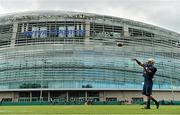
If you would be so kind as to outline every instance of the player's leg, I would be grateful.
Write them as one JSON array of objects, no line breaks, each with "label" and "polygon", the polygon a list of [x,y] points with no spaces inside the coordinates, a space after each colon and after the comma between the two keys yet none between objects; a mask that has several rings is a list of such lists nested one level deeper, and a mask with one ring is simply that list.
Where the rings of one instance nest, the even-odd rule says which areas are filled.
[{"label": "player's leg", "polygon": [[155,102],[157,110],[159,107],[159,102],[151,96],[150,95],[150,99],[154,102]]},{"label": "player's leg", "polygon": [[147,86],[147,95],[149,103],[150,103],[150,99],[151,100],[154,102],[155,102],[157,110],[159,107],[159,102],[156,101],[158,100],[156,100],[151,96],[152,94],[152,86],[154,85],[151,84]]},{"label": "player's leg", "polygon": [[147,95],[147,108],[150,109],[150,100],[151,100],[149,95],[148,97]]},{"label": "player's leg", "polygon": [[150,109],[150,103],[152,91],[152,86],[150,85],[146,85],[146,90],[147,102],[147,109]]},{"label": "player's leg", "polygon": [[144,108],[141,109],[151,109],[150,106],[150,97],[149,96],[145,96],[147,97],[146,107],[145,105]]},{"label": "player's leg", "polygon": [[150,100],[152,100],[156,105],[157,110],[159,107],[159,102],[155,99],[152,97],[152,90],[153,84],[150,84],[148,88],[148,91]]},{"label": "player's leg", "polygon": [[147,89],[148,91],[148,88],[146,84],[144,84],[143,87],[142,94],[146,96],[147,98],[146,106],[142,109],[150,109],[150,99]]}]

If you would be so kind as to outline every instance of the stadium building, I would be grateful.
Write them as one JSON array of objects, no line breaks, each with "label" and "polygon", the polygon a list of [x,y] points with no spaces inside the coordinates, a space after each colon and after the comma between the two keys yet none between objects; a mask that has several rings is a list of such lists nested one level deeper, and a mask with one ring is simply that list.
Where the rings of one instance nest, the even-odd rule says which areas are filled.
[{"label": "stadium building", "polygon": [[[67,101],[82,101],[86,100],[103,101],[112,101],[121,100],[134,101],[143,99],[141,92],[143,84],[142,69],[135,62],[131,61],[132,58],[136,58],[144,62],[149,58],[154,58],[156,61],[155,65],[158,70],[155,76],[153,90],[154,88],[153,96],[160,100],[180,100],[180,34],[175,32],[171,31],[155,26],[144,23],[126,19],[115,17],[94,14],[74,12],[50,11],[43,11],[41,12],[29,12],[5,15],[0,17],[0,99],[4,101],[22,102],[23,101],[37,101],[41,100],[48,101],[54,100]],[[116,42],[124,44],[122,47],[117,47]]]}]

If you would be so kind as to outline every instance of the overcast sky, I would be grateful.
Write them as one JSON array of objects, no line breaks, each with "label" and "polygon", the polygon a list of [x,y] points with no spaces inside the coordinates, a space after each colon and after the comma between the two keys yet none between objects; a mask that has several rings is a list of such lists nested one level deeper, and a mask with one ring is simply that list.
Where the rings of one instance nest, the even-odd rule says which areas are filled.
[{"label": "overcast sky", "polygon": [[108,15],[113,16],[125,18],[129,19],[143,22],[159,26],[180,33],[180,0],[0,0],[0,16],[9,13],[26,11],[43,10],[58,10],[71,11],[86,12],[100,14]]}]

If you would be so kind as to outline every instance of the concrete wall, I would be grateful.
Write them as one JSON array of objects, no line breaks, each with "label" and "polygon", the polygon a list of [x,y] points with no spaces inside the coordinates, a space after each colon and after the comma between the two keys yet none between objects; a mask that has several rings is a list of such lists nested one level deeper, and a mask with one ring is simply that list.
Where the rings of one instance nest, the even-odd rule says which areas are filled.
[{"label": "concrete wall", "polygon": [[142,96],[140,91],[103,91],[105,92],[100,92],[100,99],[101,101],[105,101],[107,97],[115,97],[119,100],[127,100],[131,101],[132,97],[144,97]]},{"label": "concrete wall", "polygon": [[[143,100],[146,100],[146,97],[141,94],[141,91],[101,91],[100,94],[100,99],[101,101],[105,101],[107,97],[115,97],[119,100],[126,100],[131,101],[133,97],[135,98],[139,97],[137,98],[141,97],[145,99]],[[180,100],[180,92],[163,91],[153,91],[153,95],[152,96],[156,98],[158,100]]]},{"label": "concrete wall", "polygon": [[[100,101],[105,101],[107,97],[114,97],[118,99],[119,100],[129,100],[127,101],[131,102],[132,98],[144,98],[145,101],[146,99],[146,97],[141,94],[141,91],[99,91]],[[157,99],[158,100],[180,100],[180,90],[179,92],[175,91],[174,92],[168,91],[153,91],[153,97]],[[2,100],[2,98],[12,98],[12,100],[16,102],[18,101],[19,93],[17,92],[0,92],[0,100]]]}]

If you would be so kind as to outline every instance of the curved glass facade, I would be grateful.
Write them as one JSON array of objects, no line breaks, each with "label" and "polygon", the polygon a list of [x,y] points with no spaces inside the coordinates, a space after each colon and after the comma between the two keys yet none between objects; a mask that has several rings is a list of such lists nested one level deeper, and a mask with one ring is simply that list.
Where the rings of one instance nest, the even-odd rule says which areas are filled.
[{"label": "curved glass facade", "polygon": [[[154,57],[156,61],[155,65],[158,70],[155,76],[154,83],[154,89],[180,89],[180,34],[179,34],[163,29],[150,25],[142,23],[119,18],[98,15],[77,13],[68,13],[60,14],[47,12],[45,13],[35,13],[19,14],[19,16],[12,15],[0,18],[0,79],[0,89],[15,89],[38,88],[51,88],[55,89],[64,88],[100,88],[107,89],[105,88],[120,89],[141,89],[143,84],[142,69],[130,59],[135,58],[145,62],[148,58]],[[115,46],[117,42],[122,42],[124,45],[120,47]]]}]

